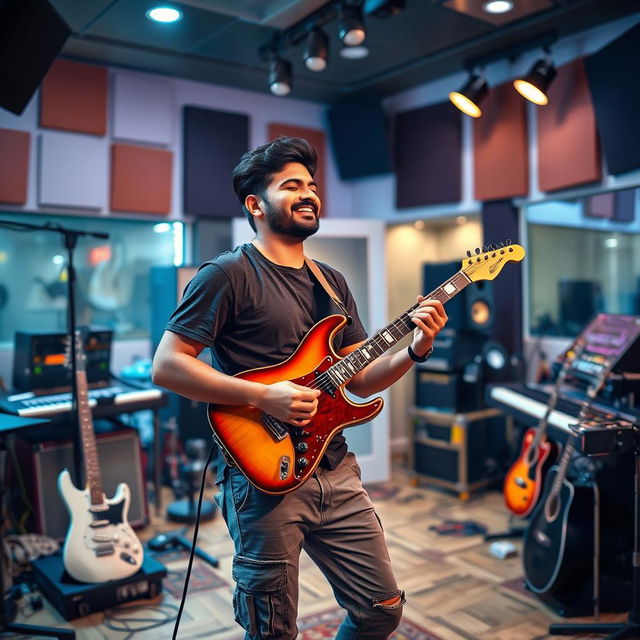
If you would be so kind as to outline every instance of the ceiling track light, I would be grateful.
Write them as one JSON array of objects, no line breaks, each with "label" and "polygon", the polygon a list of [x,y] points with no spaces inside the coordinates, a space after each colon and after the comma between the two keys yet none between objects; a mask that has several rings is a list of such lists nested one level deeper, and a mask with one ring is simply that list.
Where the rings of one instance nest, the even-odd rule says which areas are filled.
[{"label": "ceiling track light", "polygon": [[453,91],[449,93],[449,99],[458,109],[467,115],[476,118],[481,116],[482,112],[479,105],[487,95],[489,90],[489,86],[484,76],[474,72],[459,91]]},{"label": "ceiling track light", "polygon": [[271,60],[269,68],[268,86],[270,90],[274,95],[282,97],[290,93],[292,85],[292,69],[291,64],[287,59],[276,57]]},{"label": "ceiling track light", "polygon": [[309,70],[317,72],[323,71],[326,68],[328,60],[328,37],[323,30],[316,26],[309,31],[307,36],[304,50],[303,57],[306,66]]},{"label": "ceiling track light", "polygon": [[344,45],[349,46],[358,46],[362,44],[366,37],[366,33],[363,21],[362,12],[358,6],[344,4],[340,7],[339,14],[339,25],[338,30],[339,36]]},{"label": "ceiling track light", "polygon": [[548,90],[551,84],[557,75],[557,71],[554,64],[549,55],[547,57],[538,59],[530,69],[526,76],[515,79],[513,83],[516,90],[524,97],[535,104],[543,106],[548,104]]}]

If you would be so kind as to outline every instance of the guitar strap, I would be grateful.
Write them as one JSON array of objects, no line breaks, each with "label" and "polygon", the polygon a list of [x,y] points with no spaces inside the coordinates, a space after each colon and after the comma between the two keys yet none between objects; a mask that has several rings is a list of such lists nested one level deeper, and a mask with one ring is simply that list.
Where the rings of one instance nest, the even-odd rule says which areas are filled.
[{"label": "guitar strap", "polygon": [[305,262],[315,278],[332,300],[344,314],[347,320],[347,324],[352,324],[352,318],[348,313],[344,304],[329,283],[319,267],[312,259],[305,255]]}]

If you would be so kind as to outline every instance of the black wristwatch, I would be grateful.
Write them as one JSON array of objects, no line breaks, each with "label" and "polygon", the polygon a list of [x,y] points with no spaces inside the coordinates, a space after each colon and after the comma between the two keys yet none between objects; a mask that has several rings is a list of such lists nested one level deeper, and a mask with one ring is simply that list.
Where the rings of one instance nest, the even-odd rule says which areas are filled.
[{"label": "black wristwatch", "polygon": [[424,363],[431,355],[433,351],[433,346],[421,357],[416,354],[413,350],[410,345],[407,348],[408,354],[411,360],[417,363]]}]

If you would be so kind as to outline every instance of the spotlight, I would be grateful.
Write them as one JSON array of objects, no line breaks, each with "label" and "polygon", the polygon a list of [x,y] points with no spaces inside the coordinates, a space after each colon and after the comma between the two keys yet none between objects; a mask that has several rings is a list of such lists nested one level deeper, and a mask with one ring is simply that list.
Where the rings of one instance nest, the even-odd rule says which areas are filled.
[{"label": "spotlight", "polygon": [[277,57],[270,62],[268,83],[270,91],[275,95],[280,96],[285,96],[290,93],[292,84],[291,80],[292,74],[291,67],[291,63],[285,59]]},{"label": "spotlight", "polygon": [[490,0],[483,3],[482,8],[486,13],[495,14],[503,14],[508,12],[512,10],[514,6],[513,0]]},{"label": "spotlight", "polygon": [[319,72],[326,68],[328,59],[328,37],[320,28],[314,27],[309,32],[306,42],[303,56],[307,68],[313,71]]},{"label": "spotlight", "polygon": [[517,78],[513,83],[516,90],[524,97],[534,103],[540,105],[544,105],[548,104],[548,97],[547,92],[557,73],[555,66],[550,58],[542,58],[537,60],[528,73],[524,78]]},{"label": "spotlight", "polygon": [[169,23],[179,21],[182,17],[182,12],[175,8],[167,6],[158,6],[148,10],[146,13],[147,18],[153,21],[163,23]]},{"label": "spotlight", "polygon": [[488,93],[489,87],[485,78],[478,74],[473,74],[462,88],[458,91],[449,92],[449,98],[452,103],[465,114],[476,118],[483,115],[479,105]]},{"label": "spotlight", "polygon": [[348,46],[358,46],[362,44],[366,37],[366,33],[363,22],[362,15],[360,8],[352,5],[343,5],[340,10],[339,19],[339,36],[343,43]]}]

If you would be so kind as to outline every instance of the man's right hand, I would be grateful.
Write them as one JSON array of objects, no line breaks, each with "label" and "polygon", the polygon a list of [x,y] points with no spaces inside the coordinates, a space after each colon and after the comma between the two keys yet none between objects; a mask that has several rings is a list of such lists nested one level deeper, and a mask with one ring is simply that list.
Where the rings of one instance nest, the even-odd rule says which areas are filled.
[{"label": "man's right hand", "polygon": [[301,386],[289,381],[283,381],[266,386],[264,393],[260,401],[259,408],[279,420],[298,426],[306,425],[317,412],[320,390]]}]

